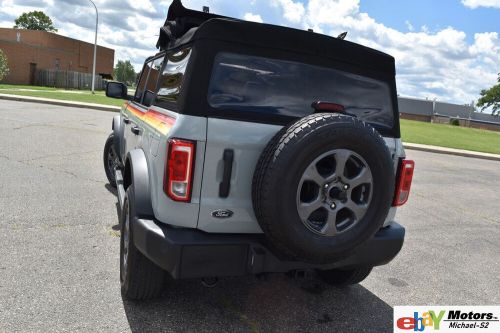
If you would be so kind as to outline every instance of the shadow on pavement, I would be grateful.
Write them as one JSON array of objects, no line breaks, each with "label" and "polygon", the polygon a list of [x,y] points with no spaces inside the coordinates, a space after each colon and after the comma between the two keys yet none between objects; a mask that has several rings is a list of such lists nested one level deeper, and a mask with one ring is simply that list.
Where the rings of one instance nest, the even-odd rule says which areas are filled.
[{"label": "shadow on pavement", "polygon": [[105,183],[105,188],[116,197],[117,197],[117,189],[109,184],[108,182],[106,185]]},{"label": "shadow on pavement", "polygon": [[[120,231],[120,218],[121,212],[120,207],[118,202],[116,202],[115,207],[116,205],[117,219],[117,224],[112,226],[112,230],[119,231]],[[107,183],[104,187],[112,194],[116,197],[118,197],[117,190],[116,188]]]},{"label": "shadow on pavement", "polygon": [[275,274],[264,280],[259,280],[254,277],[222,279],[216,287],[210,289],[203,287],[198,280],[170,282],[163,298],[151,302],[137,303],[124,300],[124,307],[132,332],[288,332],[371,332],[375,331],[384,332],[392,331],[392,307],[360,285],[339,289],[328,286],[316,280],[298,280],[289,278],[283,275]]}]

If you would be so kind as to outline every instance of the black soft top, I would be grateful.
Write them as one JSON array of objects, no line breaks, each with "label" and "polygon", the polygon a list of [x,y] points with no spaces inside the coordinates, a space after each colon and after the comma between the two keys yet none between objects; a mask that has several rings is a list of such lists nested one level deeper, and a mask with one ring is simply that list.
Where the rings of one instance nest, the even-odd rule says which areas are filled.
[{"label": "black soft top", "polygon": [[318,57],[323,57],[384,73],[390,75],[395,75],[395,62],[393,57],[384,53],[355,43],[312,32],[268,24],[256,23],[188,9],[184,8],[180,0],[174,0],[169,8],[168,15],[164,25],[160,30],[160,35],[156,46],[162,51],[176,48],[201,39],[227,42],[279,50]]}]

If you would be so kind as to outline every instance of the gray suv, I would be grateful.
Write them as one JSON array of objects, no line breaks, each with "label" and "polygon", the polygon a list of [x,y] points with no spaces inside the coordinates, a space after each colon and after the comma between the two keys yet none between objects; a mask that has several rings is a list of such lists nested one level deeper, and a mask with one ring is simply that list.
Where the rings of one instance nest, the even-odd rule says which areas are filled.
[{"label": "gray suv", "polygon": [[397,206],[404,204],[409,195],[414,163],[406,159],[400,138],[394,59],[389,55],[339,38],[278,26],[248,22],[184,8],[179,0],[174,0],[156,45],[160,52],[146,60],[133,96],[129,96],[125,84],[109,81],[106,91],[107,96],[126,100],[120,114],[113,118],[112,132],[104,147],[104,166],[110,184],[116,186],[121,213],[120,276],[123,296],[130,299],[146,299],[160,295],[167,279],[202,278],[207,284],[218,277],[277,272],[314,272],[327,283],[339,285],[356,284],[366,277],[374,266],[386,264],[401,250],[405,229],[394,221]]}]

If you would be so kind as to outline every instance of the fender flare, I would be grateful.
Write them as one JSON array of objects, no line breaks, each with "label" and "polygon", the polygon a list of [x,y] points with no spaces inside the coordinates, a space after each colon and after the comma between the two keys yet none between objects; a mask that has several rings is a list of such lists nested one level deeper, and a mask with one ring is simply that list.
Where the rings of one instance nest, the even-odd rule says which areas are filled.
[{"label": "fender flare", "polygon": [[114,138],[113,142],[115,150],[117,153],[120,159],[123,163],[122,157],[121,144],[121,139],[123,136],[123,128],[120,115],[118,115],[113,117],[112,124],[112,128],[114,136]]},{"label": "fender flare", "polygon": [[152,206],[150,186],[147,160],[142,149],[134,149],[127,154],[125,168],[124,185],[126,189],[129,185],[134,185],[134,198],[129,198],[134,201],[135,209],[137,217],[154,217],[154,214]]}]

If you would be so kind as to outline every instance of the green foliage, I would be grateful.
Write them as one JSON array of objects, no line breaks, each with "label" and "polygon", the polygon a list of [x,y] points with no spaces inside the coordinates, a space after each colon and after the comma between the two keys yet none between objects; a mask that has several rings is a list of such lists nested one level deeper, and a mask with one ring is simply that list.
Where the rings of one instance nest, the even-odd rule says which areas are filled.
[{"label": "green foliage", "polygon": [[494,86],[487,90],[482,90],[481,93],[481,97],[478,101],[476,106],[481,107],[481,110],[485,110],[487,108],[492,107],[493,112],[491,113],[494,115],[500,115],[500,72],[498,75],[498,84],[494,85]]},{"label": "green foliage", "polygon": [[66,90],[47,87],[20,85],[16,85],[0,84],[0,94],[6,94],[24,96],[36,97],[69,101],[91,103],[118,106],[122,106],[124,102],[123,100],[115,99],[106,97],[103,91],[96,91],[94,95],[89,91]]},{"label": "green foliage", "polygon": [[500,154],[500,132],[463,127],[450,126],[446,124],[430,123],[400,119],[402,141],[406,142],[422,144],[461,149],[497,154]]},{"label": "green foliage", "polygon": [[135,83],[137,75],[135,72],[134,68],[130,62],[129,60],[124,61],[122,60],[118,60],[113,73],[115,80],[122,82],[129,86]]},{"label": "green foliage", "polygon": [[57,29],[53,25],[52,20],[44,12],[40,11],[31,11],[33,12],[24,13],[15,20],[15,24],[14,28],[19,29],[38,30],[50,32],[57,32]]},{"label": "green foliage", "polygon": [[460,123],[458,119],[452,119],[454,118],[450,119],[449,123],[451,124],[449,125],[456,126],[460,126]]},{"label": "green foliage", "polygon": [[8,61],[7,57],[3,51],[3,50],[0,49],[0,81],[1,81],[8,75],[9,71],[8,65]]}]

